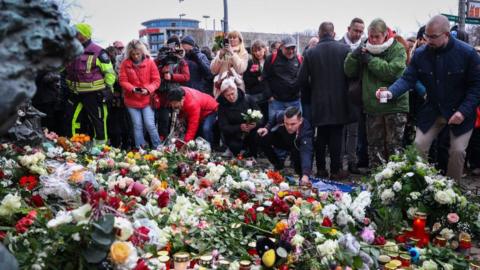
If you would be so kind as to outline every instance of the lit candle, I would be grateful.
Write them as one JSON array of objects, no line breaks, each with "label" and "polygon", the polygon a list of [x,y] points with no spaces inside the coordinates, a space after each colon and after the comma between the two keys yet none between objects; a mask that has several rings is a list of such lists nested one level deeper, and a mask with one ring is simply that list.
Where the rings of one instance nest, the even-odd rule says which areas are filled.
[{"label": "lit candle", "polygon": [[426,219],[426,215],[425,213],[417,212],[415,215],[413,222],[413,236],[416,238],[420,238],[421,240],[425,234]]}]

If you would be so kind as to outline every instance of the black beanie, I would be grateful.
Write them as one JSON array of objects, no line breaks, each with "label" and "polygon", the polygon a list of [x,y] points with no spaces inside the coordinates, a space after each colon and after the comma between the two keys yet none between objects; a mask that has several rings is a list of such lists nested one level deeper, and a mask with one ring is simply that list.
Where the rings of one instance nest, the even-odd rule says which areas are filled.
[{"label": "black beanie", "polygon": [[184,37],[181,42],[183,44],[187,44],[193,46],[195,46],[195,42],[194,38],[188,35]]}]

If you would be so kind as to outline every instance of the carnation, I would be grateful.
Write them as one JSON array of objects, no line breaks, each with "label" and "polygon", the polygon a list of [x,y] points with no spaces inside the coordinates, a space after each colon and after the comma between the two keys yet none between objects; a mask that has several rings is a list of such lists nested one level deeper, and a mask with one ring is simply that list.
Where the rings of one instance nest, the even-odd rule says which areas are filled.
[{"label": "carnation", "polygon": [[328,217],[331,220],[333,220],[335,213],[337,210],[337,206],[333,204],[330,204],[326,206],[322,209],[322,214],[324,217]]},{"label": "carnation", "polygon": [[459,218],[458,214],[454,213],[450,213],[447,215],[447,219],[449,223],[454,224],[458,222],[460,218]]}]

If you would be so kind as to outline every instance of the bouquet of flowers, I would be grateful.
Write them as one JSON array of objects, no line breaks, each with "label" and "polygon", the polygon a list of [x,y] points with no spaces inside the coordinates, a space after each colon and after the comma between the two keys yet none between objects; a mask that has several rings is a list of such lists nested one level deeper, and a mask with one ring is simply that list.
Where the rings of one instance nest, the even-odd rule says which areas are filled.
[{"label": "bouquet of flowers", "polygon": [[248,124],[259,123],[263,117],[263,114],[258,110],[247,109],[247,113],[242,113],[243,118],[246,123]]}]

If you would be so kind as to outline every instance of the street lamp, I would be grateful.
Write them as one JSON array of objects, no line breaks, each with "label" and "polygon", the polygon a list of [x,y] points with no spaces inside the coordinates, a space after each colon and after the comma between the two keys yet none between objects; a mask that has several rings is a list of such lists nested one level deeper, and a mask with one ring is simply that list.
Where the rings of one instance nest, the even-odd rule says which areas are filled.
[{"label": "street lamp", "polygon": [[207,19],[211,18],[210,17],[209,15],[203,15],[203,17],[205,20],[205,30],[207,30]]},{"label": "street lamp", "polygon": [[186,16],[186,14],[184,13],[180,13],[182,14],[179,14],[180,21],[179,24],[180,32],[180,36],[184,36],[183,35],[181,28],[183,27],[182,24],[182,17]]},{"label": "street lamp", "polygon": [[208,15],[203,15],[203,17],[205,20],[204,38],[205,38],[204,44],[205,46],[209,46],[208,40],[207,29],[207,19],[211,17]]}]

